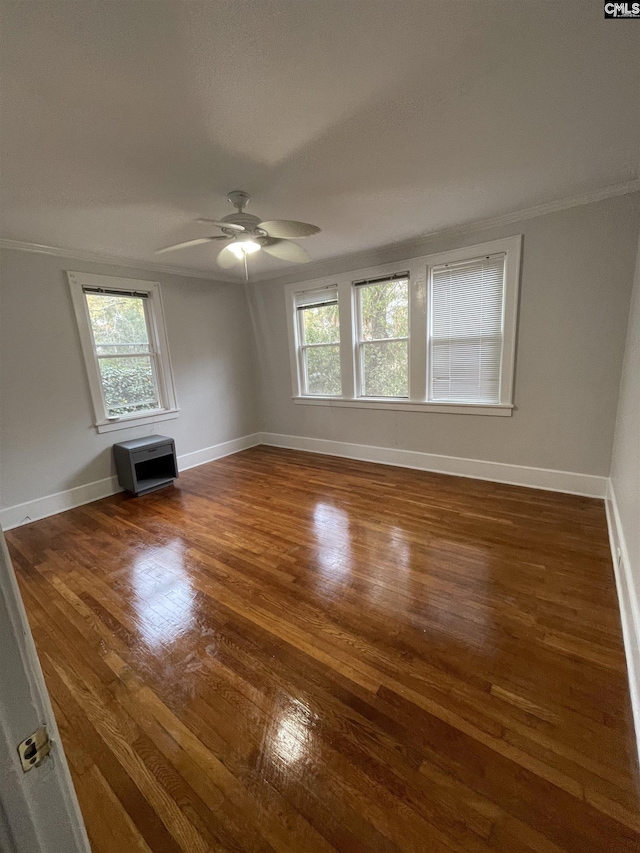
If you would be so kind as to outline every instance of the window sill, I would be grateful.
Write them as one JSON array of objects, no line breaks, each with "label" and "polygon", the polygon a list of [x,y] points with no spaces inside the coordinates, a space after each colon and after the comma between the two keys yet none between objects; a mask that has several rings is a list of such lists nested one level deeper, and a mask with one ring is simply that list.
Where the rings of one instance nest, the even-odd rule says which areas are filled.
[{"label": "window sill", "polygon": [[125,417],[115,420],[104,421],[96,424],[96,429],[98,433],[103,433],[152,424],[162,421],[176,419],[179,415],[179,409],[173,409],[171,410],[164,410],[142,416]]},{"label": "window sill", "polygon": [[431,402],[419,402],[402,399],[390,399],[368,398],[349,399],[333,397],[305,396],[294,396],[293,400],[295,404],[354,408],[377,409],[417,412],[426,412],[452,414],[453,413],[471,415],[510,417],[514,408],[512,404],[437,403]]}]

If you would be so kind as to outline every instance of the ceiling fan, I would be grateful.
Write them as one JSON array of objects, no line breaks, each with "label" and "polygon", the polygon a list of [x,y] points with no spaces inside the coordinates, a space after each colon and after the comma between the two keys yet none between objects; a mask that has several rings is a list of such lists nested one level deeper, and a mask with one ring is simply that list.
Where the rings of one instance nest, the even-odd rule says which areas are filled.
[{"label": "ceiling fan", "polygon": [[162,248],[155,252],[158,254],[216,241],[226,241],[227,245],[222,248],[217,257],[217,264],[224,269],[228,269],[238,262],[244,262],[246,272],[247,256],[262,250],[277,258],[295,263],[306,263],[311,259],[306,250],[291,240],[307,237],[319,233],[320,228],[311,224],[290,220],[262,220],[257,216],[245,213],[244,209],[250,200],[249,194],[243,191],[233,191],[228,194],[228,201],[235,207],[237,212],[228,215],[219,220],[200,218],[195,221],[214,225],[222,231],[221,235],[204,236]]}]

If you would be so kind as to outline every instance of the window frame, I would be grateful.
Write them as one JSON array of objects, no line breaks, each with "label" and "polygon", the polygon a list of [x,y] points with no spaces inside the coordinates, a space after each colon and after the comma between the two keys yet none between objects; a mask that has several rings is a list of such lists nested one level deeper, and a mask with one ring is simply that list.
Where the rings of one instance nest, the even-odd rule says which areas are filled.
[{"label": "window frame", "polygon": [[[383,409],[511,417],[514,407],[514,389],[517,325],[521,261],[522,234],[504,238],[368,268],[346,272],[338,275],[284,285],[292,382],[292,400],[297,404],[372,409]],[[503,340],[500,373],[500,398],[498,403],[450,402],[435,402],[428,399],[428,359],[430,316],[430,286],[431,268],[449,263],[455,263],[498,253],[505,253],[503,316]],[[361,373],[358,365],[359,343],[357,288],[354,282],[394,275],[401,271],[409,274],[409,398],[360,397]],[[340,343],[342,382],[342,396],[305,395],[300,372],[295,316],[296,300],[299,294],[333,288],[337,287],[340,324]]]},{"label": "window frame", "polygon": [[[179,413],[176,397],[160,287],[158,282],[67,271],[67,276],[77,323],[95,419],[94,424],[99,433],[156,423],[160,421],[177,418]],[[99,365],[99,358],[94,340],[88,305],[84,291],[85,287],[96,288],[112,291],[146,293],[145,304],[145,316],[148,332],[151,361],[157,388],[160,406],[156,409],[114,416],[108,414]]]}]

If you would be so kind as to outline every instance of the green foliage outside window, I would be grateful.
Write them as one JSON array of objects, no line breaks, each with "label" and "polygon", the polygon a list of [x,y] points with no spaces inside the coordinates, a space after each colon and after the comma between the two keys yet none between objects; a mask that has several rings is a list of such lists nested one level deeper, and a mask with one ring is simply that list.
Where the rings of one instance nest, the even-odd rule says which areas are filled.
[{"label": "green foliage outside window", "polygon": [[150,356],[144,356],[132,358],[102,358],[99,362],[103,389],[109,415],[118,415],[159,408],[157,394]]},{"label": "green foliage outside window", "polygon": [[380,343],[366,343],[362,344],[363,370],[363,396],[380,397],[408,397],[408,350],[406,341],[391,341]]},{"label": "green foliage outside window", "polygon": [[[393,340],[408,337],[409,316],[408,295],[408,281],[405,279],[358,288],[361,310],[363,396],[408,397],[408,344],[406,340]],[[339,343],[340,337],[338,304],[309,306],[302,310],[302,333],[306,371],[306,392],[313,395],[339,396],[342,389]]]},{"label": "green foliage outside window", "polygon": [[142,352],[149,352],[149,343],[143,297],[117,296],[98,294],[86,294],[94,340],[99,355],[111,355],[119,353]]},{"label": "green foliage outside window", "polygon": [[339,345],[334,346],[311,347],[306,350],[307,372],[307,392],[316,395],[340,395],[342,390]]},{"label": "green foliage outside window", "polygon": [[338,305],[332,304],[306,308],[302,310],[304,337],[303,344],[338,343],[340,339]]},{"label": "green foliage outside window", "polygon": [[367,286],[359,288],[361,311],[363,396],[408,397],[408,342],[387,339],[408,337],[408,282],[407,279]]},{"label": "green foliage outside window", "polygon": [[403,337],[408,337],[408,284],[407,279],[366,286],[359,288],[360,299],[362,311],[362,340],[373,340]]},{"label": "green foliage outside window", "polygon": [[306,345],[305,352],[307,385],[306,390],[308,394],[333,396],[340,395],[342,390],[339,342],[340,338],[338,304],[331,304],[305,308],[302,312],[303,343]]}]

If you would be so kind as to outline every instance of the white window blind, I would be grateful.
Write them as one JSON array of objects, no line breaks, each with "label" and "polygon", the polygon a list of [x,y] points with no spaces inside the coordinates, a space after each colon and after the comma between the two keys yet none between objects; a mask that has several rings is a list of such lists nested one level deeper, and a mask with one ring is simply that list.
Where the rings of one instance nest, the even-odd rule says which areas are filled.
[{"label": "white window blind", "polygon": [[475,403],[498,403],[500,399],[500,375],[503,340],[503,319],[505,255],[501,254],[432,268],[431,281],[430,356],[430,400]]},{"label": "white window blind", "polygon": [[338,298],[336,286],[324,288],[318,290],[308,291],[304,291],[296,294],[295,300],[296,308],[299,309],[311,308],[316,306],[320,306],[324,304],[337,304]]}]

